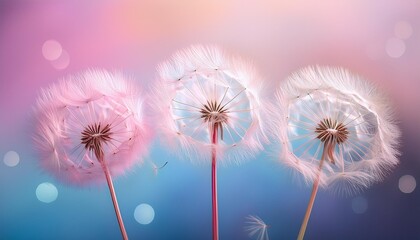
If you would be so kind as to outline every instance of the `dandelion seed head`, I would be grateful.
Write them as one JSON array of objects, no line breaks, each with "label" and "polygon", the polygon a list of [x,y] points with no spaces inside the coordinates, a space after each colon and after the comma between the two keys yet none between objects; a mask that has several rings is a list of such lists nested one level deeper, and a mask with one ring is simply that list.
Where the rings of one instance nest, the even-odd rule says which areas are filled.
[{"label": "dandelion seed head", "polygon": [[241,60],[229,57],[216,47],[193,46],[187,49],[175,53],[171,60],[159,65],[159,78],[155,87],[155,109],[160,117],[156,121],[166,142],[180,150],[178,152],[192,160],[203,160],[208,161],[211,150],[211,144],[210,133],[212,128],[216,127],[220,138],[216,147],[222,162],[231,161],[237,162],[244,157],[262,149],[262,142],[266,141],[266,136],[262,133],[263,126],[260,118],[264,113],[264,102],[260,98],[265,88],[255,71]]},{"label": "dandelion seed head", "polygon": [[268,231],[268,226],[261,218],[257,216],[249,215],[246,219],[246,225],[244,228],[244,230],[249,233],[248,234],[250,238],[254,238],[258,240],[269,240]]},{"label": "dandelion seed head", "polygon": [[323,165],[319,183],[324,187],[331,187],[334,191],[342,193],[350,193],[357,192],[374,182],[382,180],[386,173],[398,163],[397,154],[398,139],[400,134],[394,120],[392,111],[386,98],[371,84],[343,69],[324,67],[307,67],[290,76],[277,92],[276,101],[278,105],[277,117],[273,118],[273,123],[279,142],[283,143],[280,155],[280,161],[303,175],[307,183],[311,183],[317,175],[319,164],[324,147],[327,149],[327,163]]},{"label": "dandelion seed head", "polygon": [[81,185],[93,182],[105,182],[101,165],[101,158],[107,164],[112,176],[120,175],[134,164],[142,162],[142,156],[146,153],[147,147],[151,139],[150,124],[144,114],[144,96],[141,92],[131,81],[121,74],[97,70],[91,70],[83,73],[65,78],[41,91],[34,110],[35,124],[34,143],[40,155],[40,162],[43,167],[61,180],[72,184]]}]

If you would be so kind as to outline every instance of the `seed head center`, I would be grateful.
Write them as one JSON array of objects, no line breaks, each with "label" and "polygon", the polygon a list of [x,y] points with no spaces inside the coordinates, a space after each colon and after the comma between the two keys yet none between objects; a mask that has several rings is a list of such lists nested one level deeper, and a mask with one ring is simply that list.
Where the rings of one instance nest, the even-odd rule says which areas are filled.
[{"label": "seed head center", "polygon": [[103,155],[102,144],[106,142],[111,140],[111,128],[109,124],[103,125],[105,124],[98,123],[94,123],[96,124],[89,125],[82,131],[81,136],[81,144],[83,144],[87,150],[92,151],[94,152],[97,157],[98,158]]},{"label": "seed head center", "polygon": [[349,132],[344,124],[335,120],[333,120],[329,118],[325,118],[319,123],[315,131],[318,135],[317,138],[321,140],[322,142],[326,143],[326,142],[334,144],[340,144],[344,142],[348,139]]},{"label": "seed head center", "polygon": [[226,123],[228,119],[227,113],[227,109],[219,103],[216,101],[207,101],[200,110],[201,116],[202,119],[206,122],[215,124],[216,123]]},{"label": "seed head center", "polygon": [[325,130],[331,134],[337,134],[338,132],[338,130],[334,129],[329,129],[331,128]]}]

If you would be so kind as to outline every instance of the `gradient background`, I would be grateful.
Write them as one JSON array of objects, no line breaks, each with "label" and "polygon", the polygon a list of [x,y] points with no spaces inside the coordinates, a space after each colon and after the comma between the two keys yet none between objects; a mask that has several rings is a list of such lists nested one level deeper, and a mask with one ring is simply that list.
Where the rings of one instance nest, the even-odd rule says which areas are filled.
[{"label": "gradient background", "polygon": [[[401,163],[385,181],[372,187],[358,196],[338,197],[325,190],[319,192],[305,239],[420,239],[420,192],[417,188],[411,194],[402,193],[398,187],[399,177],[408,174],[420,180],[420,107],[420,0],[394,0],[260,1],[146,1],[33,1],[1,0],[0,8],[0,157],[12,149],[20,154],[20,163],[15,167],[9,167],[0,162],[0,239],[118,239],[120,235],[108,191],[105,186],[78,189],[61,184],[39,168],[30,140],[30,113],[39,89],[57,81],[60,77],[92,67],[123,70],[147,86],[156,75],[155,67],[178,49],[197,43],[217,44],[232,52],[253,60],[260,73],[268,80],[278,82],[297,69],[310,64],[339,65],[350,69],[379,84],[395,102],[402,132]],[[197,166],[174,157],[156,141],[143,167],[115,180],[115,185],[127,230],[131,239],[211,239],[210,167]],[[288,172],[264,152],[240,165],[219,168],[219,191],[220,239],[250,239],[243,229],[246,215],[259,215],[269,226],[270,239],[295,239],[309,198],[310,188],[297,184]],[[68,53],[69,59],[51,63],[43,57],[42,46],[49,39],[56,39]],[[39,184],[47,181],[56,185],[59,193],[57,200],[49,204],[38,201],[34,191]],[[141,225],[133,218],[134,208],[141,203],[149,203],[156,212],[154,221],[148,225]],[[356,214],[352,209],[353,197],[363,197],[369,203],[365,214]],[[402,20],[411,25],[412,34],[401,37],[397,25]],[[154,176],[150,161],[160,165],[169,160],[167,166]]]}]

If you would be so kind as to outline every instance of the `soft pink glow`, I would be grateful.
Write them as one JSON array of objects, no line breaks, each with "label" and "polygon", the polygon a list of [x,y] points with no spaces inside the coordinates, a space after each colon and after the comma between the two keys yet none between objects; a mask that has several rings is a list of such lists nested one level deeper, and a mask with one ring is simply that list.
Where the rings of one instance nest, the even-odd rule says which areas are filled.
[{"label": "soft pink glow", "polygon": [[51,65],[58,70],[63,70],[67,68],[69,66],[70,62],[70,57],[67,51],[65,50],[63,50],[59,58],[53,61],[51,61]]},{"label": "soft pink glow", "polygon": [[413,28],[409,22],[405,21],[400,21],[396,23],[394,29],[395,36],[401,39],[407,39],[411,37],[413,33]]},{"label": "soft pink glow", "polygon": [[[420,122],[420,111],[412,111],[419,100],[418,90],[420,86],[418,66],[420,55],[420,29],[419,1],[382,0],[364,1],[339,1],[331,0],[311,2],[305,1],[251,1],[244,5],[242,1],[181,1],[105,1],[101,2],[71,1],[52,1],[18,4],[2,15],[0,23],[0,109],[7,114],[0,114],[0,121],[3,126],[0,130],[4,135],[14,135],[19,124],[23,124],[40,87],[44,87],[64,75],[91,67],[103,67],[111,69],[122,69],[134,74],[146,85],[155,77],[155,66],[175,50],[197,43],[213,43],[253,59],[263,76],[274,82],[278,82],[300,67],[317,64],[340,65],[359,73],[382,86],[392,97],[405,124],[413,126]],[[66,69],[58,70],[44,57],[41,50],[44,42],[51,39],[58,40],[72,59]],[[386,41],[393,37],[404,38],[406,49],[401,58],[390,58],[386,52]],[[409,38],[410,29],[399,24],[400,20],[411,24],[412,32]],[[420,134],[419,128],[413,128],[416,134]]]},{"label": "soft pink glow", "polygon": [[390,38],[386,43],[386,51],[389,57],[394,58],[399,58],[405,53],[406,49],[406,47],[404,41],[397,38]]},{"label": "soft pink glow", "polygon": [[[151,139],[151,130],[144,109],[144,94],[130,81],[123,74],[96,70],[91,70],[74,76],[70,76],[47,88],[42,90],[35,107],[34,142],[40,156],[40,162],[43,167],[60,180],[77,185],[84,185],[94,182],[104,182],[103,167],[103,161],[113,177],[123,174],[135,164],[141,164]],[[98,138],[99,144],[93,145]]]},{"label": "soft pink glow", "polygon": [[46,60],[50,60],[50,61],[58,59],[61,55],[62,53],[62,49],[61,45],[58,41],[54,40],[48,40],[43,44],[42,49],[42,53]]}]

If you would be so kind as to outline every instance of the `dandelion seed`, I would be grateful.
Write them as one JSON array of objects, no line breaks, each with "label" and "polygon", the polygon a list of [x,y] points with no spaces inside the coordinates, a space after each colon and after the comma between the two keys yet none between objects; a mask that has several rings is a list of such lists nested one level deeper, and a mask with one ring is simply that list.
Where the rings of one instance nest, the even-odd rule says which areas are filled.
[{"label": "dandelion seed", "polygon": [[35,132],[34,139],[35,145],[41,157],[40,162],[43,167],[59,179],[68,183],[78,185],[83,185],[91,183],[107,182],[123,238],[127,238],[111,178],[122,174],[134,164],[143,162],[141,157],[146,153],[151,136],[147,121],[143,112],[143,100],[140,92],[137,87],[129,83],[124,76],[118,73],[109,73],[105,71],[91,70],[76,76],[71,76],[41,91],[35,109]]},{"label": "dandelion seed", "polygon": [[371,85],[345,70],[341,69],[322,67],[308,67],[292,75],[281,87],[277,93],[278,115],[273,120],[273,125],[279,141],[282,145],[280,161],[300,173],[308,183],[313,182],[313,189],[308,207],[298,239],[303,239],[307,224],[316,195],[319,186],[332,189],[345,194],[357,192],[382,179],[398,162],[397,157],[398,153],[397,149],[400,132],[393,119],[393,115],[386,98]]},{"label": "dandelion seed", "polygon": [[252,68],[240,60],[226,57],[218,48],[211,47],[194,46],[185,50],[176,53],[171,61],[165,62],[159,66],[159,80],[154,90],[155,101],[155,109],[159,116],[157,122],[164,138],[170,145],[175,146],[177,151],[193,161],[201,160],[210,161],[212,170],[213,234],[213,239],[218,239],[217,193],[216,176],[216,152],[218,157],[217,161],[226,162],[231,161],[238,162],[246,156],[255,153],[263,148],[262,143],[267,138],[263,133],[264,126],[260,120],[265,113],[264,101],[261,97],[265,89],[264,84],[256,75]]},{"label": "dandelion seed", "polygon": [[164,168],[168,163],[168,161],[165,162],[162,166],[158,167],[154,162],[150,161],[151,164],[153,169],[154,174],[156,177],[159,171],[160,170]]},{"label": "dandelion seed", "polygon": [[249,215],[250,216],[246,217],[247,220],[245,228],[244,228],[246,232],[248,232],[249,237],[252,238],[256,237],[257,240],[269,240],[268,231],[268,227],[269,227],[262,219],[257,216]]}]

